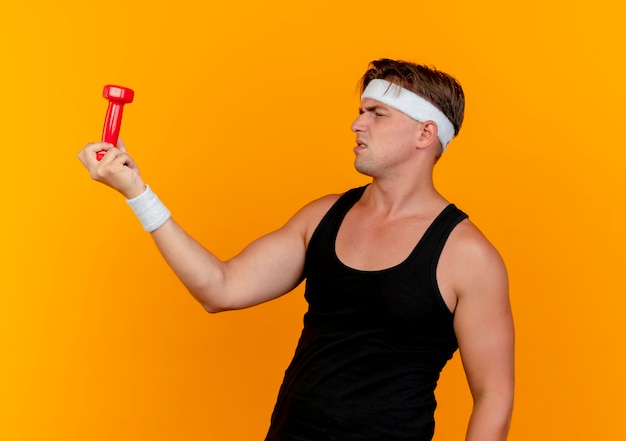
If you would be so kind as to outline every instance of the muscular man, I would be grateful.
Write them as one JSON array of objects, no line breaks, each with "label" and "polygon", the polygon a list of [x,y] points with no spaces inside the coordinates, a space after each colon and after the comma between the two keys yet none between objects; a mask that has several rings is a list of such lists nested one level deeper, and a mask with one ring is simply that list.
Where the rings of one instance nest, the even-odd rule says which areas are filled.
[{"label": "muscular man", "polygon": [[[385,59],[372,62],[362,79],[362,99],[358,117],[351,126],[356,135],[355,168],[372,179],[369,185],[338,195],[328,195],[306,205],[281,228],[258,239],[229,261],[222,261],[195,241],[170,217],[170,213],[143,181],[122,143],[115,149],[104,143],[88,144],[78,155],[94,179],[122,192],[165,258],[187,289],[209,313],[246,308],[280,297],[306,280],[305,297],[309,304],[302,334],[278,395],[266,441],[370,440],[374,441],[431,440],[434,432],[435,388],[441,370],[458,347],[474,401],[466,441],[505,441],[512,410],[514,374],[513,359],[514,334],[506,270],[500,255],[464,214],[435,190],[432,179],[434,165],[463,124],[464,94],[456,79],[431,67]],[[100,162],[96,160],[96,151],[108,151]]]}]

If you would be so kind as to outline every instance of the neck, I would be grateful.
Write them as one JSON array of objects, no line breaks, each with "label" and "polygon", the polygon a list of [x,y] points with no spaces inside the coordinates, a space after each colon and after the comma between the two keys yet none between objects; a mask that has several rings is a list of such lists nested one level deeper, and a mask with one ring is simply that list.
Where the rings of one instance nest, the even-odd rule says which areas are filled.
[{"label": "neck", "polygon": [[385,213],[389,216],[426,213],[440,210],[449,203],[436,191],[433,182],[431,169],[430,173],[419,174],[414,177],[406,178],[398,177],[374,178],[363,196],[363,202],[369,204],[375,209]]}]

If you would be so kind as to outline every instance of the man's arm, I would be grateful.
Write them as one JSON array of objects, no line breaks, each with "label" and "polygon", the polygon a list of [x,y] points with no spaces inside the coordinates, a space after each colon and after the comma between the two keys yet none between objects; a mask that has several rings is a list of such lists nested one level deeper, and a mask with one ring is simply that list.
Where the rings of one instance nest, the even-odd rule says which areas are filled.
[{"label": "man's arm", "polygon": [[453,281],[457,300],[454,323],[461,357],[474,403],[465,441],[503,441],[507,438],[513,406],[514,382],[514,328],[508,293],[508,278],[505,266],[497,251],[468,220],[457,227],[450,237],[452,244],[441,256],[448,259],[448,268],[454,268]]},{"label": "man's arm", "polygon": [[[160,252],[178,277],[190,292],[208,312],[214,312],[249,307],[278,297],[294,289],[302,280],[307,242],[313,230],[333,201],[333,197],[327,197],[313,202],[302,209],[281,228],[253,242],[238,255],[227,261],[222,261],[191,237],[171,218],[151,234]],[[128,200],[141,194],[145,189],[145,185],[134,163],[121,142],[115,150],[109,144],[95,143],[86,146],[77,156],[89,171],[92,178],[109,186],[123,194]],[[101,162],[96,160],[96,151],[108,150]]]},{"label": "man's arm", "polygon": [[305,216],[302,211],[297,214],[282,228],[260,238],[250,244],[238,255],[227,261],[220,260],[191,237],[172,219],[151,234],[162,255],[188,290],[208,312],[215,312],[250,307],[276,298],[294,289],[302,280],[306,248],[305,237]]}]

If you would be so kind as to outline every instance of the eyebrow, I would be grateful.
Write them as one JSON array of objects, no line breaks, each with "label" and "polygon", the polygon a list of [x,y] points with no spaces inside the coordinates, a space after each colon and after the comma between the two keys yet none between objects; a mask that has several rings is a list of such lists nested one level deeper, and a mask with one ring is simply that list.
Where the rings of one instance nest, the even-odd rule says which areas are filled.
[{"label": "eyebrow", "polygon": [[387,106],[379,104],[375,104],[364,107],[360,106],[359,111],[360,115],[366,111],[374,112],[379,111],[383,111],[387,112],[389,109]]}]

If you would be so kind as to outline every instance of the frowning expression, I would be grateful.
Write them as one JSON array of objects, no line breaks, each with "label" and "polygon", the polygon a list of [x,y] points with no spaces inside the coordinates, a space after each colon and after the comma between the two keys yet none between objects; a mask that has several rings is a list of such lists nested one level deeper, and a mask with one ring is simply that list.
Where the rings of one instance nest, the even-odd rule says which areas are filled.
[{"label": "frowning expression", "polygon": [[352,123],[351,129],[356,135],[356,145],[353,149],[355,153],[355,167],[359,172],[372,177],[380,177],[393,172],[397,167],[401,167],[415,152],[415,147],[420,131],[421,123],[401,112],[373,99],[366,98],[362,100],[358,118]]}]

